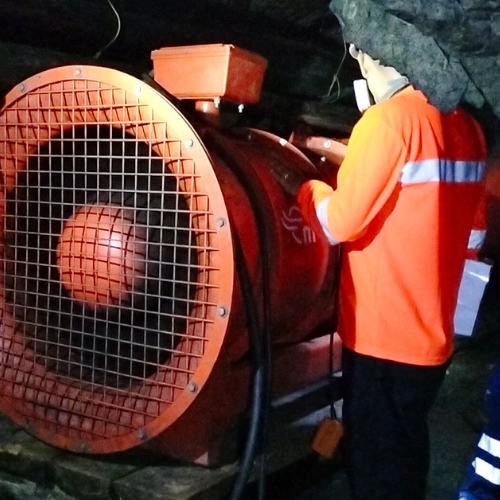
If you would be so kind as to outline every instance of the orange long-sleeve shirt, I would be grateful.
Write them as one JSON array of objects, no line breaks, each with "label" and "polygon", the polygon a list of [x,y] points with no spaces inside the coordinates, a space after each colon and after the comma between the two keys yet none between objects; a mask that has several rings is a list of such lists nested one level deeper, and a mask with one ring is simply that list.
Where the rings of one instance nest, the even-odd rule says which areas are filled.
[{"label": "orange long-sleeve shirt", "polygon": [[481,192],[486,149],[480,126],[462,109],[444,115],[431,105],[422,93],[410,87],[391,98],[368,109],[353,130],[345,159],[339,170],[336,191],[321,181],[307,181],[299,191],[298,200],[307,222],[324,233],[331,243],[344,242],[344,262],[341,279],[339,333],[346,346],[358,353],[418,365],[437,365],[446,361],[452,352],[453,330],[453,317],[461,274],[476,204]]}]

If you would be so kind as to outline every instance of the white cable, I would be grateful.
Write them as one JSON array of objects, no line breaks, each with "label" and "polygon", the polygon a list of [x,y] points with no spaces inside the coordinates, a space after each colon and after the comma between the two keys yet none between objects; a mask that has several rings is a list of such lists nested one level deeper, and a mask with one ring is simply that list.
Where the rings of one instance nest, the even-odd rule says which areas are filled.
[{"label": "white cable", "polygon": [[342,58],[338,67],[335,73],[331,84],[327,93],[323,98],[328,100],[331,98],[333,89],[336,83],[337,85],[337,92],[335,97],[332,102],[339,100],[341,88],[340,83],[338,76],[345,60],[347,52],[347,46],[344,40],[344,52]]},{"label": "white cable", "polygon": [[117,30],[114,37],[113,38],[105,47],[101,49],[95,54],[94,59],[98,59],[102,54],[105,50],[106,50],[115,42],[119,35],[121,30],[121,20],[119,14],[111,1],[112,0],[107,0],[115,15],[117,19]]}]

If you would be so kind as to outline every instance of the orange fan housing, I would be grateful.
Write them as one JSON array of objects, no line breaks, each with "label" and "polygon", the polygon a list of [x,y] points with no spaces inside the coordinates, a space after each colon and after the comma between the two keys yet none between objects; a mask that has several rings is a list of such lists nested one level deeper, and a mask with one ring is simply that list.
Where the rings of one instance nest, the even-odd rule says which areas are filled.
[{"label": "orange fan housing", "polygon": [[[334,327],[333,278],[335,259],[328,244],[304,225],[293,197],[286,194],[273,176],[273,168],[285,167],[306,177],[318,176],[315,166],[292,145],[270,134],[253,130],[223,132],[209,125],[194,127],[165,96],[134,77],[112,69],[87,66],[69,66],[46,71],[23,82],[8,94],[0,114],[0,170],[2,175],[0,259],[0,410],[37,437],[56,446],[80,452],[109,453],[148,443],[170,454],[202,463],[211,463],[231,418],[246,407],[249,379],[246,309],[235,269],[234,233],[238,235],[257,298],[262,290],[259,230],[252,198],[260,200],[270,244],[272,331],[276,351],[276,392],[287,391],[327,375],[329,346],[324,334]],[[301,359],[304,367],[301,371],[287,367]]]}]

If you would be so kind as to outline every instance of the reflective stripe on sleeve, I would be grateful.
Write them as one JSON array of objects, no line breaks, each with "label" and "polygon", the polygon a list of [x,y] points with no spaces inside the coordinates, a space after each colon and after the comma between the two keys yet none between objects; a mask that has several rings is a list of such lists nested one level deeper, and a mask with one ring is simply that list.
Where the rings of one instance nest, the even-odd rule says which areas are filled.
[{"label": "reflective stripe on sleeve", "polygon": [[500,458],[500,441],[493,438],[485,434],[483,434],[478,444],[478,447],[489,453],[491,455],[495,457]]},{"label": "reflective stripe on sleeve", "polygon": [[472,464],[474,468],[476,474],[482,477],[491,483],[495,485],[500,485],[500,470],[483,460],[479,458],[475,458]]},{"label": "reflective stripe on sleeve", "polygon": [[455,183],[478,182],[483,178],[484,173],[485,163],[481,161],[457,161],[434,159],[407,163],[403,168],[400,175],[400,182],[403,184],[411,184],[431,182],[442,182]]},{"label": "reflective stripe on sleeve", "polygon": [[339,243],[332,234],[330,230],[328,225],[327,208],[330,197],[328,197],[321,201],[316,208],[316,214],[325,235],[330,245],[335,245]]},{"label": "reflective stripe on sleeve", "polygon": [[486,231],[484,230],[471,230],[468,243],[468,249],[479,249],[483,245],[485,238]]}]

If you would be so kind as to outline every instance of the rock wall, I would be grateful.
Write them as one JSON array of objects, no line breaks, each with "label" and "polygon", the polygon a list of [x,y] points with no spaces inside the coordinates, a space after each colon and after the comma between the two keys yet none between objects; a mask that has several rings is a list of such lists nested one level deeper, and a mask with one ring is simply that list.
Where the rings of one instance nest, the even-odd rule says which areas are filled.
[{"label": "rock wall", "polygon": [[393,66],[406,75],[414,85],[421,89],[437,107],[446,112],[450,111],[460,103],[471,107],[487,131],[490,143],[499,143],[500,103],[500,0],[413,0],[409,2],[405,0],[331,0],[330,7],[342,24],[345,40],[356,45],[384,64]]}]

